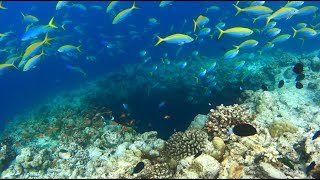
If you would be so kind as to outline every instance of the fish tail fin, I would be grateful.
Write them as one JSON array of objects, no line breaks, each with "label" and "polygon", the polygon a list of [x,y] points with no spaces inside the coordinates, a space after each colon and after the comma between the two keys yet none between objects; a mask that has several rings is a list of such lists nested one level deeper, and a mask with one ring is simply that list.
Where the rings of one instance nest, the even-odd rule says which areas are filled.
[{"label": "fish tail fin", "polygon": [[222,35],[223,35],[224,31],[221,29],[217,27],[215,27],[219,30],[219,34],[218,38],[219,40]]},{"label": "fish tail fin", "polygon": [[272,42],[267,42],[267,44],[272,44]]},{"label": "fish tail fin", "polygon": [[233,47],[234,47],[238,50],[239,50],[240,46],[233,45]]},{"label": "fish tail fin", "polygon": [[141,9],[135,5],[135,0],[131,8],[132,9]]},{"label": "fish tail fin", "polygon": [[316,25],[308,24],[310,25],[312,29],[314,29]]},{"label": "fish tail fin", "polygon": [[266,22],[266,26],[270,21],[271,20],[270,16],[265,19],[267,19]]},{"label": "fish tail fin", "polygon": [[195,40],[199,39],[198,38],[198,35],[197,34],[193,35],[195,36]]},{"label": "fish tail fin", "polygon": [[206,14],[208,12],[209,8],[206,8]]},{"label": "fish tail fin", "polygon": [[195,20],[193,20],[194,24],[194,33],[196,30],[197,24]]},{"label": "fish tail fin", "polygon": [[0,9],[8,9],[2,5],[2,1],[0,1]]},{"label": "fish tail fin", "polygon": [[254,22],[258,19],[257,18],[253,18],[253,23],[256,23]]},{"label": "fish tail fin", "polygon": [[164,39],[158,36],[155,36],[158,38],[158,42],[154,45],[156,46],[161,43]]},{"label": "fish tail fin", "polygon": [[292,27],[293,31],[293,36],[294,38],[297,32],[297,30]]},{"label": "fish tail fin", "polygon": [[54,38],[50,38],[49,39],[48,34],[47,32],[45,38],[43,41],[44,44],[46,44],[50,45],[49,41],[53,39]]},{"label": "fish tail fin", "polygon": [[11,64],[14,68],[18,70],[18,69],[14,64],[14,62],[11,63]]},{"label": "fish tail fin", "polygon": [[197,85],[199,80],[198,78],[199,77],[194,77],[196,81]]},{"label": "fish tail fin", "polygon": [[304,38],[300,38],[298,39],[302,41],[301,47],[302,46],[304,45]]},{"label": "fish tail fin", "polygon": [[76,49],[80,52],[82,51],[80,49],[81,45],[77,46]]},{"label": "fish tail fin", "polygon": [[64,31],[65,30],[65,26],[64,28],[65,24],[64,23],[61,27]]},{"label": "fish tail fin", "polygon": [[240,12],[244,11],[242,9],[237,6],[238,5],[233,4],[233,5],[236,9],[237,11],[235,15],[236,17]]},{"label": "fish tail fin", "polygon": [[43,49],[42,50],[42,51],[40,55],[49,55],[45,53]]},{"label": "fish tail fin", "polygon": [[59,28],[57,26],[53,24],[54,17],[52,17],[48,24],[48,26],[54,28]]}]

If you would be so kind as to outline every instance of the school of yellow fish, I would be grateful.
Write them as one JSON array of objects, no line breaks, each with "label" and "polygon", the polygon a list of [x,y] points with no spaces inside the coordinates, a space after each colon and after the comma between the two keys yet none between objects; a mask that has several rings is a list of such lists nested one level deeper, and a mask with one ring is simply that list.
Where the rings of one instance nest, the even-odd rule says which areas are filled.
[{"label": "school of yellow fish", "polygon": [[[237,1],[232,3],[226,1],[226,5],[232,4],[235,11],[234,16],[242,16],[253,23],[264,20],[266,25],[260,28],[243,27],[240,23],[236,26],[225,28],[227,23],[216,19],[209,13],[213,11],[221,11],[220,7],[214,5],[204,9],[203,12],[193,19],[188,20],[193,23],[193,29],[190,25],[190,31],[185,33],[176,30],[172,34],[173,28],[168,29],[168,33],[162,34],[156,33],[151,39],[155,37],[159,40],[152,45],[154,49],[164,45],[163,42],[180,46],[197,41],[202,41],[204,37],[211,37],[212,40],[220,41],[227,36],[231,38],[243,38],[244,42],[236,44],[224,53],[223,59],[228,60],[233,58],[238,55],[240,51],[251,49],[256,47],[260,42],[252,38],[244,39],[256,33],[271,39],[263,44],[260,44],[261,48],[254,51],[261,54],[270,50],[277,44],[286,41],[290,38],[296,37],[304,43],[306,39],[312,39],[318,37],[320,26],[318,7],[308,5],[304,6],[304,1],[292,1],[284,2],[283,6],[273,9],[264,4],[272,3],[273,2],[257,1]],[[25,27],[25,32],[20,40],[21,42],[19,47],[14,46],[15,42],[11,37],[18,33],[13,30],[9,30],[0,34],[0,42],[6,46],[0,50],[0,56],[6,53],[10,54],[0,63],[0,76],[5,71],[9,69],[16,69],[22,71],[29,71],[37,67],[38,63],[53,54],[59,54],[63,58],[68,59],[68,56],[72,56],[76,53],[87,53],[81,49],[86,47],[81,41],[77,44],[73,44],[63,41],[60,36],[52,37],[52,32],[63,31],[68,31],[68,24],[73,23],[69,20],[59,21],[55,21],[55,15],[52,16],[47,24],[39,24],[41,18],[35,16],[27,13],[21,12],[21,17]],[[122,7],[129,2],[114,1],[109,2],[99,2],[100,5],[94,5],[89,7],[98,11],[104,11],[113,18],[110,22],[113,26],[118,26],[117,24],[136,20],[134,19],[135,13],[144,9],[138,6],[140,2],[132,2],[131,7]],[[275,27],[280,20],[290,21],[295,16],[304,16],[318,20],[312,24],[299,21],[296,26],[291,28],[293,34],[282,33],[280,28]],[[77,3],[70,1],[57,1],[55,11],[59,14],[67,8],[75,8],[86,11],[88,7],[81,3]],[[1,16],[5,16],[5,11],[10,11],[10,1],[0,2],[0,11],[4,11]],[[176,2],[172,1],[160,1],[158,6],[161,8],[173,8]],[[144,63],[148,62],[151,58],[146,50],[140,50],[139,55],[144,58]],[[86,75],[83,69],[79,67],[68,65],[66,68]],[[159,26],[161,25],[156,18],[150,17],[148,20],[150,26]],[[108,49],[119,46],[122,42],[104,42]],[[204,77],[209,70],[203,68],[197,78]],[[84,34],[80,26],[76,26],[71,30]],[[86,60],[95,61],[97,57],[87,54]],[[243,66],[246,62],[242,61],[236,64],[238,69]],[[51,46],[51,41],[59,42],[65,42],[55,46]],[[170,61],[166,58],[167,54],[161,61],[170,65]],[[130,31],[133,39],[137,38],[135,31]],[[187,61],[179,64],[182,69],[187,65]],[[194,51],[191,56],[197,56],[199,51]],[[214,27],[209,27],[209,23],[216,22]],[[112,38],[121,38],[121,34]],[[186,18],[183,26],[187,23]],[[39,37],[44,35],[44,39]],[[154,70],[158,69],[155,65]],[[49,46],[49,52],[46,52]]]}]

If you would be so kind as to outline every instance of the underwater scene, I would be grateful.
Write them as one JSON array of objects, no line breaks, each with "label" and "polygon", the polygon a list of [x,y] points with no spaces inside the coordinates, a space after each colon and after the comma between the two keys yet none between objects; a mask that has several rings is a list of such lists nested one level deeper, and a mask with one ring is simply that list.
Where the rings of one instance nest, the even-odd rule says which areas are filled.
[{"label": "underwater scene", "polygon": [[0,172],[1,178],[108,178],[143,179],[183,178],[278,179],[320,179],[320,1],[98,1],[0,1]]}]

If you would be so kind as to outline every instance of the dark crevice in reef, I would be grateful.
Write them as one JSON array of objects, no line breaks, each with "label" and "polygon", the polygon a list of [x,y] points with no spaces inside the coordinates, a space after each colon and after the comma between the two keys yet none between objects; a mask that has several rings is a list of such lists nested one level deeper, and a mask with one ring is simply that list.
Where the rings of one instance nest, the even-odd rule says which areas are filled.
[{"label": "dark crevice in reef", "polygon": [[[107,106],[111,108],[116,121],[122,124],[121,119],[119,117],[124,112],[131,115],[128,120],[134,119],[136,121],[132,126],[137,132],[142,133],[148,131],[157,131],[159,138],[166,140],[176,131],[185,131],[191,122],[197,114],[207,114],[210,109],[221,104],[228,105],[234,104],[240,95],[240,91],[238,87],[227,86],[220,91],[212,91],[212,94],[204,98],[199,99],[196,103],[193,101],[188,100],[188,94],[190,94],[191,89],[184,88],[180,84],[179,86],[169,87],[162,89],[155,89],[151,92],[148,93],[145,87],[140,87],[133,90],[125,98],[110,102],[110,98],[100,94],[95,95],[96,98],[89,98],[90,103],[96,106]],[[123,106],[124,103],[128,105],[129,110],[126,110]],[[159,104],[165,100],[165,104],[159,108]]]}]

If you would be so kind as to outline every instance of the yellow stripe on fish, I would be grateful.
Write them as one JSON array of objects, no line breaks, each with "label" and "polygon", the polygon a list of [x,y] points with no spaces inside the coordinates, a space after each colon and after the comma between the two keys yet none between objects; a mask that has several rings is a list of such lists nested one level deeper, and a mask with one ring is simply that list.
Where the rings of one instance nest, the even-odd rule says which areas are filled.
[{"label": "yellow stripe on fish", "polygon": [[113,8],[114,10],[114,8],[119,1],[111,1],[107,7],[106,9],[106,13],[109,13]]},{"label": "yellow stripe on fish", "polygon": [[246,12],[250,14],[257,15],[261,15],[268,14],[273,12],[273,10],[268,7],[264,6],[250,6],[242,9],[238,7],[239,6],[233,4],[233,5],[237,10],[236,14],[234,15],[236,16],[241,12]]},{"label": "yellow stripe on fish", "polygon": [[290,7],[281,7],[280,9],[276,11],[268,17],[267,18],[266,24],[268,24],[271,19],[276,19],[287,18],[287,19],[291,17],[298,12],[298,10],[294,8]]},{"label": "yellow stripe on fish", "polygon": [[24,66],[23,69],[23,71],[27,71],[29,70],[36,65],[39,61],[42,55],[46,55],[42,49],[42,52],[40,54],[36,55],[28,60]]},{"label": "yellow stripe on fish", "polygon": [[18,66],[19,68],[23,66],[24,66],[27,61],[28,58],[34,54],[39,50],[40,50],[41,46],[44,44],[50,44],[49,41],[53,39],[48,37],[48,33],[46,33],[46,35],[43,41],[38,42],[34,43],[27,47]]},{"label": "yellow stripe on fish", "polygon": [[117,24],[122,21],[131,13],[133,9],[141,9],[135,6],[135,2],[134,2],[131,8],[129,8],[122,10],[120,13],[119,12],[113,20],[112,24]]},{"label": "yellow stripe on fish", "polygon": [[187,35],[183,34],[175,34],[168,36],[164,38],[162,38],[158,36],[157,35],[158,41],[155,45],[156,46],[162,42],[164,41],[165,42],[174,44],[183,45],[183,44],[192,42],[194,39],[191,37]]},{"label": "yellow stripe on fish", "polygon": [[251,29],[242,27],[236,27],[230,28],[226,30],[225,31],[217,27],[216,27],[219,31],[220,33],[218,37],[219,40],[220,38],[223,34],[227,34],[234,37],[245,37],[250,35],[254,32]]},{"label": "yellow stripe on fish", "polygon": [[197,26],[202,26],[208,23],[209,22],[209,18],[205,16],[199,15],[199,16],[196,21],[194,20],[193,19],[194,25],[194,33],[196,30]]},{"label": "yellow stripe on fish", "polygon": [[2,1],[0,1],[0,9],[8,9],[2,5]]}]

